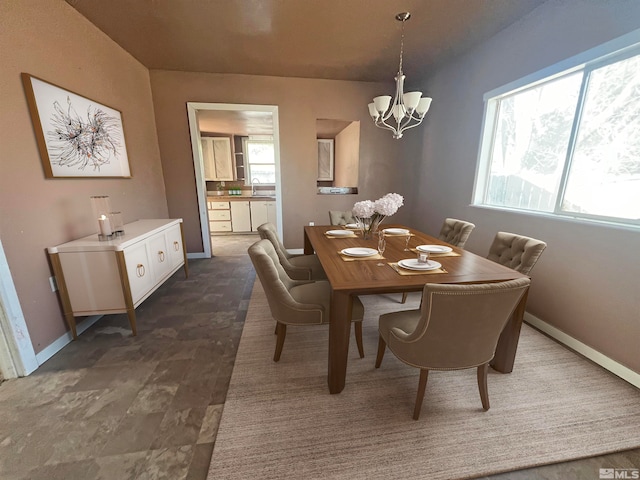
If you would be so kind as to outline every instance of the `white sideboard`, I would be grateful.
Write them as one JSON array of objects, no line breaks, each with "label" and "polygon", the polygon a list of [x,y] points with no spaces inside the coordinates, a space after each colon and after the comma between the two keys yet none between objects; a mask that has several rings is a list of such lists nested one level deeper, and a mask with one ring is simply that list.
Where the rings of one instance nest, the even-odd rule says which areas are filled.
[{"label": "white sideboard", "polygon": [[133,335],[137,334],[135,308],[140,304],[181,267],[184,266],[185,276],[189,276],[182,224],[182,219],[147,219],[124,225],[124,235],[108,241],[100,241],[96,234],[53,247],[47,248],[58,287],[65,317],[75,340],[77,336],[75,317],[99,314],[127,313],[130,322]]}]

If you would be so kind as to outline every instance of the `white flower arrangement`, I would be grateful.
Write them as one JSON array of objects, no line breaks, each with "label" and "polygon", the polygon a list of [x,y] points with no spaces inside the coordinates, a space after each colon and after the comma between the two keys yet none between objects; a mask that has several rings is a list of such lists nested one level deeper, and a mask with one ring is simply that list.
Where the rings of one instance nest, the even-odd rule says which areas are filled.
[{"label": "white flower arrangement", "polygon": [[360,225],[365,237],[369,237],[378,227],[385,217],[395,214],[400,207],[403,206],[404,198],[400,195],[396,193],[389,193],[375,201],[367,200],[356,202],[352,210]]},{"label": "white flower arrangement", "polygon": [[376,215],[389,216],[395,214],[402,205],[404,200],[402,196],[396,193],[389,193],[375,201],[367,200],[354,203],[353,214],[360,218],[370,218]]}]

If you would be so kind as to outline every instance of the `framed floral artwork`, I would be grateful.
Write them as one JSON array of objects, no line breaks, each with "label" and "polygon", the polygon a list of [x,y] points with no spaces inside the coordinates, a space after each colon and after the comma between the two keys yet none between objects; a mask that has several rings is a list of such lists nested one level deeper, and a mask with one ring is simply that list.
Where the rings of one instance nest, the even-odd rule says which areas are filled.
[{"label": "framed floral artwork", "polygon": [[121,112],[25,73],[22,73],[22,79],[46,178],[107,177],[131,177],[124,135]]}]

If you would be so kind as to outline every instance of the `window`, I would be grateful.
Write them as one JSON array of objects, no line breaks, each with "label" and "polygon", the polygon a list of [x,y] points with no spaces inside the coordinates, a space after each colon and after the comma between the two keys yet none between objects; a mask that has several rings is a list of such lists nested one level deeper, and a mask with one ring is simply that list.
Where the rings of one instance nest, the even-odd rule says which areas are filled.
[{"label": "window", "polygon": [[640,225],[640,46],[636,45],[565,70],[517,87],[505,92],[492,92],[486,95],[485,120],[474,204],[550,213],[559,215]]},{"label": "window", "polygon": [[246,167],[248,174],[246,178],[247,184],[275,184],[275,153],[273,140],[257,139],[250,137],[245,140],[244,149],[246,160]]}]

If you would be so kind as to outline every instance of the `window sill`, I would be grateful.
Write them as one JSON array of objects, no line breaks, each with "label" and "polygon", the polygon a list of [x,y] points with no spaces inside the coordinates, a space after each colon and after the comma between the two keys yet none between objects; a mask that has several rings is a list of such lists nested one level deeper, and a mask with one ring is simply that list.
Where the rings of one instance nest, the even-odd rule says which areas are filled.
[{"label": "window sill", "polygon": [[640,225],[635,225],[610,221],[583,218],[566,215],[560,215],[549,212],[540,212],[527,210],[523,210],[500,206],[483,205],[469,204],[470,207],[486,210],[512,213],[515,214],[560,221],[598,227],[612,228],[631,231],[636,233],[640,231]]}]

